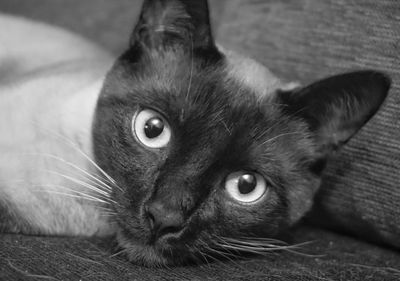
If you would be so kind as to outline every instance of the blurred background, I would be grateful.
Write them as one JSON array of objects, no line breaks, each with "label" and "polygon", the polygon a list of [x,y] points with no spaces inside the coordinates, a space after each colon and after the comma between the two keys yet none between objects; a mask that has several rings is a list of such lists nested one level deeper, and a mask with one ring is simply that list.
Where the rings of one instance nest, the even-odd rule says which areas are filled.
[{"label": "blurred background", "polygon": [[[129,38],[139,13],[143,0],[67,0],[0,0],[0,12],[18,15],[48,23],[52,25],[57,25],[84,36],[97,43],[116,54],[120,53],[124,50],[128,43]],[[217,26],[222,16],[225,0],[215,0],[210,2],[213,21]]]}]

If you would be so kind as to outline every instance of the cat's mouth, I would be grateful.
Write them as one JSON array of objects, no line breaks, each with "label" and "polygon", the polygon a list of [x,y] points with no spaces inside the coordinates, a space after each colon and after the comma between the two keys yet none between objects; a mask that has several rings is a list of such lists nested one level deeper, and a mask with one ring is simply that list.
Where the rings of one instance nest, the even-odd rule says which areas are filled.
[{"label": "cat's mouth", "polygon": [[127,257],[129,261],[146,266],[151,267],[161,267],[171,265],[176,265],[185,263],[188,260],[189,256],[188,252],[182,249],[178,249],[166,243],[153,242],[149,243],[142,243],[129,238],[124,235],[122,231],[117,232],[117,241],[119,245],[122,249],[121,252]]}]

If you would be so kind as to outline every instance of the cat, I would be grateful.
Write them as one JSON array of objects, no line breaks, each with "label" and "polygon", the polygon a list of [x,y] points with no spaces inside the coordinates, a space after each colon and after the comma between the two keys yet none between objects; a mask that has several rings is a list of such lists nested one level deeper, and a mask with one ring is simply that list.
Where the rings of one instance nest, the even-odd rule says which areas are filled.
[{"label": "cat", "polygon": [[390,87],[390,79],[384,74],[370,69],[332,76],[304,87],[278,79],[265,67],[251,59],[227,50],[215,43],[210,24],[207,0],[145,0],[127,50],[117,59],[83,39],[54,27],[6,15],[0,17],[0,68],[0,230],[4,232],[48,235],[115,236],[119,246],[130,261],[149,266],[182,264],[192,261],[239,251],[253,253],[267,248],[286,230],[298,222],[312,206],[313,198],[321,183],[321,175],[330,156],[353,136],[376,112],[384,100]]}]

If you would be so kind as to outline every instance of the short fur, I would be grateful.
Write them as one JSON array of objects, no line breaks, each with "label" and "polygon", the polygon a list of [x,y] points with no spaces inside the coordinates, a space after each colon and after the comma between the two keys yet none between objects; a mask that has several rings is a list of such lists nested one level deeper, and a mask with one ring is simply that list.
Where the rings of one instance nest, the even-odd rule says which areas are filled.
[{"label": "short fur", "polygon": [[[229,253],[228,239],[275,238],[298,221],[311,208],[313,197],[319,187],[321,174],[328,157],[361,128],[379,108],[389,90],[390,80],[377,71],[361,71],[332,77],[303,88],[296,87],[293,83],[286,84],[274,76],[263,66],[254,61],[216,46],[212,34],[208,16],[208,6],[206,0],[145,0],[140,18],[133,32],[128,50],[118,58],[102,82],[102,74],[109,60],[105,59],[99,72],[80,59],[44,66],[53,72],[55,65],[59,71],[26,80],[14,80],[25,72],[16,69],[15,74],[4,79],[18,81],[16,90],[3,81],[0,105],[6,117],[0,126],[2,155],[6,155],[0,163],[1,179],[5,181],[0,190],[0,210],[6,210],[0,218],[0,226],[7,230],[28,233],[102,235],[115,232],[119,244],[130,260],[148,265],[178,264],[200,259],[206,255]],[[132,131],[132,119],[141,109],[151,109],[160,113],[170,124],[172,136],[168,146],[158,149],[149,149],[137,141]],[[227,175],[237,171],[257,172],[265,178],[269,190],[263,198],[252,204],[242,204],[229,196],[224,188]],[[179,223],[158,232],[153,226],[149,205],[156,205],[164,216],[177,218]],[[94,175],[97,179],[84,177],[74,181],[77,170],[64,161],[71,162]],[[103,189],[87,191],[84,186],[101,179]],[[67,200],[62,195],[65,185],[77,196]],[[22,149],[30,153],[32,163],[17,155]],[[35,172],[36,167],[54,171],[40,176]],[[47,192],[37,192],[33,186],[48,186]],[[22,176],[22,184],[16,184],[9,180]],[[101,208],[106,208],[111,217],[101,216]],[[48,27],[38,26],[37,30],[50,32]],[[23,57],[23,52],[14,54],[16,60]],[[38,66],[33,63],[34,74],[38,76]],[[22,23],[9,18],[9,25]],[[89,204],[89,196],[100,199]],[[42,134],[41,127],[54,133]],[[72,149],[68,139],[78,144]],[[38,128],[25,120],[34,120]],[[34,90],[36,96],[28,96]],[[95,165],[87,159],[95,159]]]}]

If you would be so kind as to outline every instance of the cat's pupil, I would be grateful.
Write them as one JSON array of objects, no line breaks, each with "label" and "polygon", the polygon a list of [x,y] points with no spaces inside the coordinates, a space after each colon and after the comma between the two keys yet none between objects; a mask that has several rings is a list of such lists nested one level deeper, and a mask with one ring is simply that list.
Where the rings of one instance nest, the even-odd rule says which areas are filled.
[{"label": "cat's pupil", "polygon": [[239,192],[242,194],[247,194],[253,191],[255,188],[257,184],[257,181],[255,176],[251,174],[244,174],[239,178],[238,185]]},{"label": "cat's pupil", "polygon": [[145,125],[144,129],[145,135],[149,138],[153,138],[157,137],[163,132],[164,128],[164,124],[163,120],[158,117],[154,117],[150,119],[145,123]]}]

